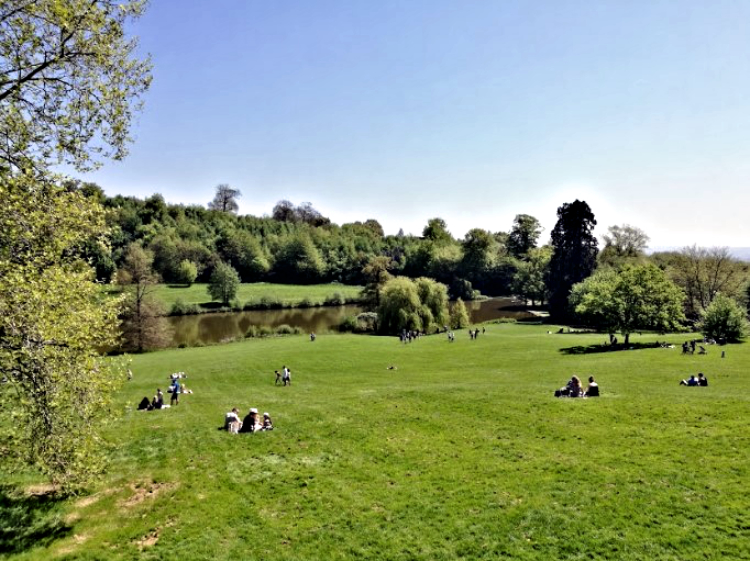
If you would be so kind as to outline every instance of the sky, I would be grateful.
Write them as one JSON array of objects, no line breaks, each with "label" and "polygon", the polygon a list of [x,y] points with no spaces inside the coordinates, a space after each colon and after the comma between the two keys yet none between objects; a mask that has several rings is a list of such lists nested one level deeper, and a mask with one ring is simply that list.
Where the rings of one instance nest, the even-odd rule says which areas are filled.
[{"label": "sky", "polygon": [[308,202],[337,224],[375,218],[387,232],[421,233],[429,218],[442,217],[458,239],[473,227],[508,232],[517,214],[531,214],[542,222],[545,242],[556,222],[557,207],[577,199],[586,200],[597,218],[596,236],[601,237],[611,225],[631,224],[648,233],[652,246],[749,246],[750,181],[750,2],[713,0],[647,1],[386,0],[368,1],[153,0],[145,15],[128,29],[153,60],[153,83],[132,129],[134,140],[127,158],[80,177],[98,183],[108,193],[146,197],[160,192],[169,203],[206,205],[223,182],[241,191],[240,214],[268,215],[277,201]]}]

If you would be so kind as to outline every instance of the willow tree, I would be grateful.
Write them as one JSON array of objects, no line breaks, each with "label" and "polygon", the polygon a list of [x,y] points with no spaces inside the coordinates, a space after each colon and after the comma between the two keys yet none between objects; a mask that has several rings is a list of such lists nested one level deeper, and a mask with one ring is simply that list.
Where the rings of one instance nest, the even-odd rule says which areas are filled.
[{"label": "willow tree", "polygon": [[71,188],[63,178],[49,173],[52,165],[65,163],[80,171],[97,167],[104,159],[125,157],[130,122],[150,81],[150,62],[135,57],[136,40],[128,38],[123,27],[142,12],[144,2],[107,0],[1,0],[0,5],[0,368],[0,462],[36,467],[67,489],[79,484],[102,466],[102,448],[97,435],[108,400],[119,378],[97,350],[116,344],[118,300],[103,298],[90,266],[81,256],[87,243],[103,237],[105,230],[104,214],[98,202]]}]

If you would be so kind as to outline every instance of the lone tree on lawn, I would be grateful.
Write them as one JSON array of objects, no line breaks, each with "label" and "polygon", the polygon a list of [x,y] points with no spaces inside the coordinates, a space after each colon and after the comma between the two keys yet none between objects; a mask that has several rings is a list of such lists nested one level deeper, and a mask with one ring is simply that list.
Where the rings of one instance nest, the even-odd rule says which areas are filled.
[{"label": "lone tree on lawn", "polygon": [[568,300],[572,286],[582,281],[592,274],[596,266],[597,250],[597,241],[592,232],[596,222],[594,215],[586,202],[577,200],[572,203],[565,203],[557,210],[558,220],[551,234],[553,254],[549,264],[548,282],[550,315],[559,320],[566,320],[571,316]]},{"label": "lone tree on lawn", "polygon": [[114,361],[101,359],[99,349],[116,345],[118,298],[104,299],[88,264],[80,257],[86,244],[105,238],[105,215],[97,199],[65,188],[63,178],[49,173],[49,166],[63,162],[82,172],[97,166],[101,158],[125,156],[131,118],[150,82],[150,62],[135,58],[136,42],[124,34],[125,23],[141,14],[144,2],[104,0],[6,0],[0,4],[0,147],[0,367],[6,383],[0,384],[0,460],[4,468],[38,469],[66,490],[78,487],[103,468],[103,447],[97,432],[106,424],[109,398],[124,377]]},{"label": "lone tree on lawn", "polygon": [[576,312],[596,325],[608,330],[610,334],[621,333],[624,337],[625,346],[629,343],[629,335],[635,331],[647,329],[663,332],[675,330],[685,318],[683,312],[684,293],[656,266],[650,264],[641,266],[627,266],[619,272],[610,269],[598,272],[580,283],[574,286],[571,295],[571,302]]},{"label": "lone tree on lawn", "polygon": [[746,312],[735,300],[718,292],[704,312],[699,326],[704,336],[716,339],[724,339],[730,342],[735,342],[747,335],[750,328],[748,324]]},{"label": "lone tree on lawn", "polygon": [[208,288],[208,292],[213,300],[221,301],[224,305],[228,305],[231,300],[235,298],[240,285],[240,278],[236,270],[228,264],[222,263],[218,263],[211,276]]},{"label": "lone tree on lawn", "polygon": [[231,187],[227,184],[219,184],[216,189],[216,193],[214,198],[208,205],[209,210],[216,210],[229,213],[237,213],[239,207],[236,199],[241,197],[241,192],[238,190]]}]

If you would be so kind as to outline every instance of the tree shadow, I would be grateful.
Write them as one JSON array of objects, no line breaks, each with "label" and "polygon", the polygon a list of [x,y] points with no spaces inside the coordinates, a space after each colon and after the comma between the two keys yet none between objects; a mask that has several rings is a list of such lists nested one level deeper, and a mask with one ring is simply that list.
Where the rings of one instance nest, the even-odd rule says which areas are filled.
[{"label": "tree shadow", "polygon": [[63,501],[63,497],[54,493],[28,494],[17,488],[10,485],[0,485],[0,544],[0,553],[20,553],[35,547],[43,547],[70,534],[72,527],[65,523],[58,506]]},{"label": "tree shadow", "polygon": [[598,344],[586,346],[579,345],[560,349],[560,352],[567,355],[576,355],[602,353],[611,352],[646,349],[661,348],[660,344],[655,342],[651,343],[632,342],[626,345],[622,344],[611,345],[607,344]]}]

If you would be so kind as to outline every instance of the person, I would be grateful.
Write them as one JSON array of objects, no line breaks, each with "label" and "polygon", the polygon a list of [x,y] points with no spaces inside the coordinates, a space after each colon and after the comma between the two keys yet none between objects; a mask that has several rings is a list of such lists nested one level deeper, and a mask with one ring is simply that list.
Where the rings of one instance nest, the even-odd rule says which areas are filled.
[{"label": "person", "polygon": [[585,394],[586,397],[598,397],[600,396],[598,384],[595,381],[593,376],[590,376],[588,381],[589,381]]},{"label": "person", "polygon": [[291,371],[285,366],[284,366],[282,371],[283,371],[282,379],[283,383],[284,386],[291,385]]},{"label": "person", "polygon": [[582,388],[580,379],[574,375],[568,383],[569,397],[575,397],[573,398],[581,397]]},{"label": "person", "polygon": [[239,432],[244,433],[250,433],[257,432],[262,430],[262,425],[259,418],[257,408],[250,408],[248,415],[246,415],[242,422],[242,426]]},{"label": "person", "polygon": [[133,378],[133,374],[131,369],[128,369],[127,374],[128,378],[128,381],[131,381]]},{"label": "person", "polygon": [[696,375],[691,375],[689,379],[687,380],[686,385],[689,386],[698,386],[698,381],[695,376]]},{"label": "person", "polygon": [[137,408],[137,410],[142,411],[147,411],[152,409],[152,407],[151,403],[148,398],[149,397],[143,397]]},{"label": "person", "polygon": [[313,332],[311,332],[310,337],[311,342],[314,342],[316,339],[316,334]]},{"label": "person", "polygon": [[229,412],[225,416],[225,422],[224,429],[231,433],[236,434],[241,430],[243,424],[239,417],[239,410],[235,407]]},{"label": "person", "polygon": [[182,394],[192,394],[193,392],[193,391],[187,388],[185,383],[184,385],[184,383],[180,385],[180,389]]},{"label": "person", "polygon": [[704,387],[708,386],[708,381],[707,379],[702,372],[698,374],[698,385]]},{"label": "person", "polygon": [[275,381],[275,385],[277,385],[282,381],[282,377],[280,372],[278,371],[280,370],[275,370],[275,377],[276,375]]},{"label": "person", "polygon": [[161,389],[157,389],[157,393],[154,397],[152,403],[152,409],[162,409],[164,405],[164,397],[162,392]]},{"label": "person", "polygon": [[268,431],[273,430],[273,424],[270,416],[268,412],[264,412],[263,417],[262,430],[264,431]]},{"label": "person", "polygon": [[171,388],[171,394],[170,405],[179,405],[180,384],[176,379]]}]

